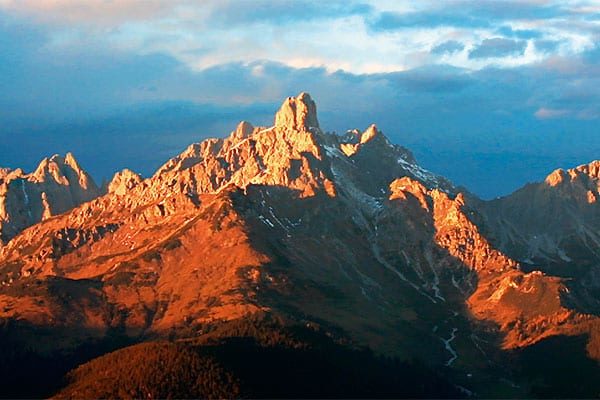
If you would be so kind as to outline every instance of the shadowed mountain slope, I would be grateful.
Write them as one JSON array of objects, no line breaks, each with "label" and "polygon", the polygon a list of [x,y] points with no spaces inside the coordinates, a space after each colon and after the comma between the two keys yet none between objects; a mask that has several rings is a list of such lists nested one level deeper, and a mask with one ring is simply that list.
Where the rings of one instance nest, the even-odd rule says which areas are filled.
[{"label": "shadowed mountain slope", "polygon": [[[597,171],[593,165],[562,174],[550,183],[529,186],[507,198],[487,203],[462,192],[445,179],[420,167],[408,149],[392,144],[375,125],[339,136],[321,130],[315,104],[307,93],[284,100],[272,127],[255,127],[244,121],[228,137],[192,144],[145,180],[129,170],[117,174],[103,195],[23,230],[0,249],[0,316],[11,333],[11,342],[45,355],[71,351],[84,344],[124,336],[136,341],[195,338],[227,321],[242,321],[265,314],[303,325],[320,325],[328,335],[336,332],[356,344],[405,361],[416,359],[466,391],[482,395],[525,396],[531,388],[517,385],[527,379],[505,368],[520,350],[560,335],[586,338],[587,354],[598,359],[599,326],[594,295],[596,221]],[[201,369],[212,363],[187,346],[151,344],[170,360],[180,357]],[[525,247],[542,228],[558,247]],[[538,260],[568,260],[581,274],[565,274],[565,264],[539,264]],[[74,374],[80,382],[99,365],[93,363]],[[567,245],[560,241],[572,231],[584,232]],[[52,340],[35,340],[35,329],[46,332]],[[558,214],[559,222],[543,224],[543,216]],[[240,378],[223,366],[225,380]],[[587,244],[588,253],[571,250]]]}]

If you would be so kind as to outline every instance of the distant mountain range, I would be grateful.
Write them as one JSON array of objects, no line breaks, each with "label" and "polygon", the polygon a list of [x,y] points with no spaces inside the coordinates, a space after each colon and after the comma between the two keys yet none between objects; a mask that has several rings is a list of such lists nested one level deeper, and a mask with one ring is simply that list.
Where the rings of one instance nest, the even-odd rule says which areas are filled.
[{"label": "distant mountain range", "polygon": [[[271,127],[256,127],[244,121],[227,137],[192,144],[146,179],[126,169],[100,189],[70,154],[45,159],[33,174],[0,168],[0,332],[4,354],[0,375],[4,377],[5,396],[112,397],[291,397],[460,397],[590,397],[599,396],[600,319],[600,160],[569,170],[553,171],[544,182],[528,185],[506,197],[486,202],[419,166],[409,150],[391,143],[375,125],[338,136],[320,128],[315,103],[307,93],[285,99]],[[63,381],[66,371],[107,351],[147,341],[104,356],[78,368]],[[312,348],[332,352],[348,362],[330,364]],[[33,388],[26,372],[34,362],[43,378]],[[355,386],[344,387],[341,377],[354,375]],[[279,368],[251,357],[282,363]],[[102,383],[103,370],[115,385]],[[387,379],[390,370],[405,378]],[[156,363],[169,366],[158,373]],[[299,365],[295,371],[285,360]]]}]

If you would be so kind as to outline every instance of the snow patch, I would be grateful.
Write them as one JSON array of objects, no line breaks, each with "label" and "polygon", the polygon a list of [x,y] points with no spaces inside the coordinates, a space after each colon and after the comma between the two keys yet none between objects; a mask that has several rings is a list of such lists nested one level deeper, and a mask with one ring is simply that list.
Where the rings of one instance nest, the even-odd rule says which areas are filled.
[{"label": "snow patch", "polygon": [[446,366],[450,366],[458,357],[458,355],[454,348],[451,346],[451,342],[456,338],[456,334],[458,330],[457,328],[453,328],[450,337],[447,339],[440,338],[444,344],[447,351],[451,354],[451,358],[445,363]]},{"label": "snow patch", "polygon": [[24,200],[24,205],[27,213],[30,219],[32,219],[32,215],[30,205],[30,200],[26,190],[25,184],[25,180],[21,180],[21,188]]},{"label": "snow patch", "polygon": [[427,262],[433,274],[433,282],[431,282],[432,289],[434,290],[434,296],[444,302],[446,302],[445,298],[442,296],[441,291],[439,287],[440,281],[439,276],[434,266],[434,265],[430,251],[426,251],[424,255]]},{"label": "snow patch", "polygon": [[343,154],[339,148],[332,146],[327,145],[323,145],[323,149],[324,148],[327,155],[331,157],[341,157],[344,155]]},{"label": "snow patch", "polygon": [[401,165],[405,169],[418,179],[436,188],[438,188],[446,192],[446,190],[440,188],[440,184],[438,176],[416,164],[411,163],[402,158],[398,158],[397,163]]},{"label": "snow patch", "polygon": [[566,262],[570,262],[573,260],[569,257],[568,257],[564,250],[559,248],[558,250],[558,254],[561,259],[562,260]]},{"label": "snow patch", "polygon": [[259,215],[259,219],[266,225],[270,226],[272,228],[276,227],[275,226],[270,220],[261,215]]}]

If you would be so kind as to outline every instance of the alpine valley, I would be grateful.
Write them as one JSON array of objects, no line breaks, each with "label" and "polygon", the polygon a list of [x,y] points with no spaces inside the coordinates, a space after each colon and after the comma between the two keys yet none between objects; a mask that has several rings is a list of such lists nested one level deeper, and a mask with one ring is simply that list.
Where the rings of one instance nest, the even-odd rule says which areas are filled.
[{"label": "alpine valley", "polygon": [[99,188],[71,154],[44,159],[34,173],[0,168],[0,395],[7,397],[108,398],[355,397],[598,397],[600,391],[600,160],[569,170],[555,170],[543,182],[530,184],[508,196],[487,202],[418,165],[410,150],[391,143],[375,125],[341,135],[324,131],[318,123],[316,104],[307,93],[285,99],[271,127],[256,127],[244,121],[227,137],[194,143],[145,179],[130,170],[119,171],[110,182]]}]

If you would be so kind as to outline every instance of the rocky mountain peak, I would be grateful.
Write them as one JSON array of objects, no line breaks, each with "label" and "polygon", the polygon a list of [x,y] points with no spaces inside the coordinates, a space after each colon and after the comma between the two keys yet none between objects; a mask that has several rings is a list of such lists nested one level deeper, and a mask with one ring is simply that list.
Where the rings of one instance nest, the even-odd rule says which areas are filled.
[{"label": "rocky mountain peak", "polygon": [[589,163],[590,164],[585,164],[577,167],[575,170],[586,175],[590,178],[596,179],[600,179],[600,160],[596,160]]},{"label": "rocky mountain peak", "polygon": [[237,126],[235,130],[231,133],[230,137],[235,140],[240,140],[244,139],[248,137],[252,134],[254,130],[254,126],[249,122],[245,121],[241,121]]},{"label": "rocky mountain peak", "polygon": [[68,332],[68,343],[84,344],[94,335],[115,330],[135,338],[162,337],[192,337],[218,321],[236,321],[264,311],[303,322],[316,320],[350,334],[356,343],[372,346],[378,351],[420,357],[470,381],[471,366],[503,361],[493,352],[530,346],[550,336],[600,332],[598,211],[600,162],[552,173],[543,184],[532,184],[510,197],[487,202],[464,195],[448,181],[420,167],[408,149],[392,144],[375,125],[340,136],[320,131],[314,102],[306,92],[284,100],[272,127],[256,127],[243,120],[227,138],[212,138],[190,145],[147,179],[128,169],[118,172],[107,186],[107,194],[91,201],[100,192],[81,180],[88,177],[71,154],[44,159],[34,174],[0,168],[0,241],[0,287],[0,317],[54,330],[57,348]]},{"label": "rocky mountain peak", "polygon": [[381,133],[377,128],[376,124],[372,124],[361,134],[360,139],[360,143],[363,144],[368,142],[375,138],[376,136],[381,134]]},{"label": "rocky mountain peak", "polygon": [[407,176],[396,179],[389,184],[390,193],[389,200],[401,200],[408,201],[410,197],[416,198],[423,209],[429,211],[431,207],[430,206],[427,199],[428,191],[426,187],[421,183]]},{"label": "rocky mountain peak", "polygon": [[63,157],[57,154],[55,154],[49,158],[47,156],[41,161],[36,169],[32,174],[32,178],[38,182],[42,182],[46,181],[50,177],[57,182],[68,185],[68,182],[62,173],[63,167],[65,163]]},{"label": "rocky mountain peak", "polygon": [[74,156],[71,152],[67,152],[64,158],[64,163],[75,171],[79,173],[82,173],[83,171],[78,162]]},{"label": "rocky mountain peak", "polygon": [[72,154],[68,152],[64,157],[57,154],[44,158],[33,173],[24,173],[20,168],[13,171],[6,170],[5,174],[0,174],[0,241],[5,241],[11,238],[27,227],[51,216],[59,214],[69,210],[82,203],[99,196],[101,192],[92,179],[80,166]]},{"label": "rocky mountain peak", "polygon": [[113,178],[108,185],[108,193],[113,193],[120,196],[125,194],[136,186],[143,181],[142,177],[138,174],[128,169],[124,169],[116,173]]},{"label": "rocky mountain peak", "polygon": [[560,184],[567,179],[568,179],[568,175],[565,170],[561,169],[556,169],[550,174],[546,177],[545,182],[547,184],[550,186],[556,186]]},{"label": "rocky mountain peak", "polygon": [[40,163],[36,169],[31,175],[31,179],[37,182],[45,182],[50,179],[62,185],[69,186],[75,179],[78,185],[83,189],[87,189],[91,186],[96,187],[94,183],[89,176],[81,167],[75,158],[72,153],[68,152],[64,157],[58,154],[55,154],[49,158],[44,158]]},{"label": "rocky mountain peak", "polygon": [[242,121],[227,138],[211,138],[189,146],[186,150],[163,165],[148,182],[148,189],[137,195],[136,203],[140,204],[150,199],[154,199],[160,192],[164,195],[176,189],[178,193],[187,193],[193,196],[202,193],[217,193],[230,185],[242,188],[252,185],[280,185],[299,192],[303,196],[310,197],[322,189],[332,194],[331,177],[324,161],[324,151],[317,118],[315,103],[307,93],[302,93],[296,97],[288,97],[276,113],[274,127],[254,127],[250,122]]},{"label": "rocky mountain peak", "polygon": [[6,177],[11,171],[11,169],[9,168],[0,168],[0,179],[2,179]]},{"label": "rocky mountain peak", "polygon": [[6,181],[14,179],[15,177],[19,177],[25,174],[22,169],[18,168],[14,170],[10,168],[0,168],[0,184],[1,184]]},{"label": "rocky mountain peak", "polygon": [[591,163],[582,165],[568,170],[558,169],[552,172],[545,180],[546,184],[553,187],[568,182],[572,182],[583,179],[587,182],[590,180],[596,180],[600,179],[600,160],[589,162]]},{"label": "rocky mountain peak", "polygon": [[301,131],[307,131],[311,128],[319,128],[316,105],[308,93],[302,92],[296,97],[288,97],[281,106],[275,117],[275,127],[284,128]]}]

